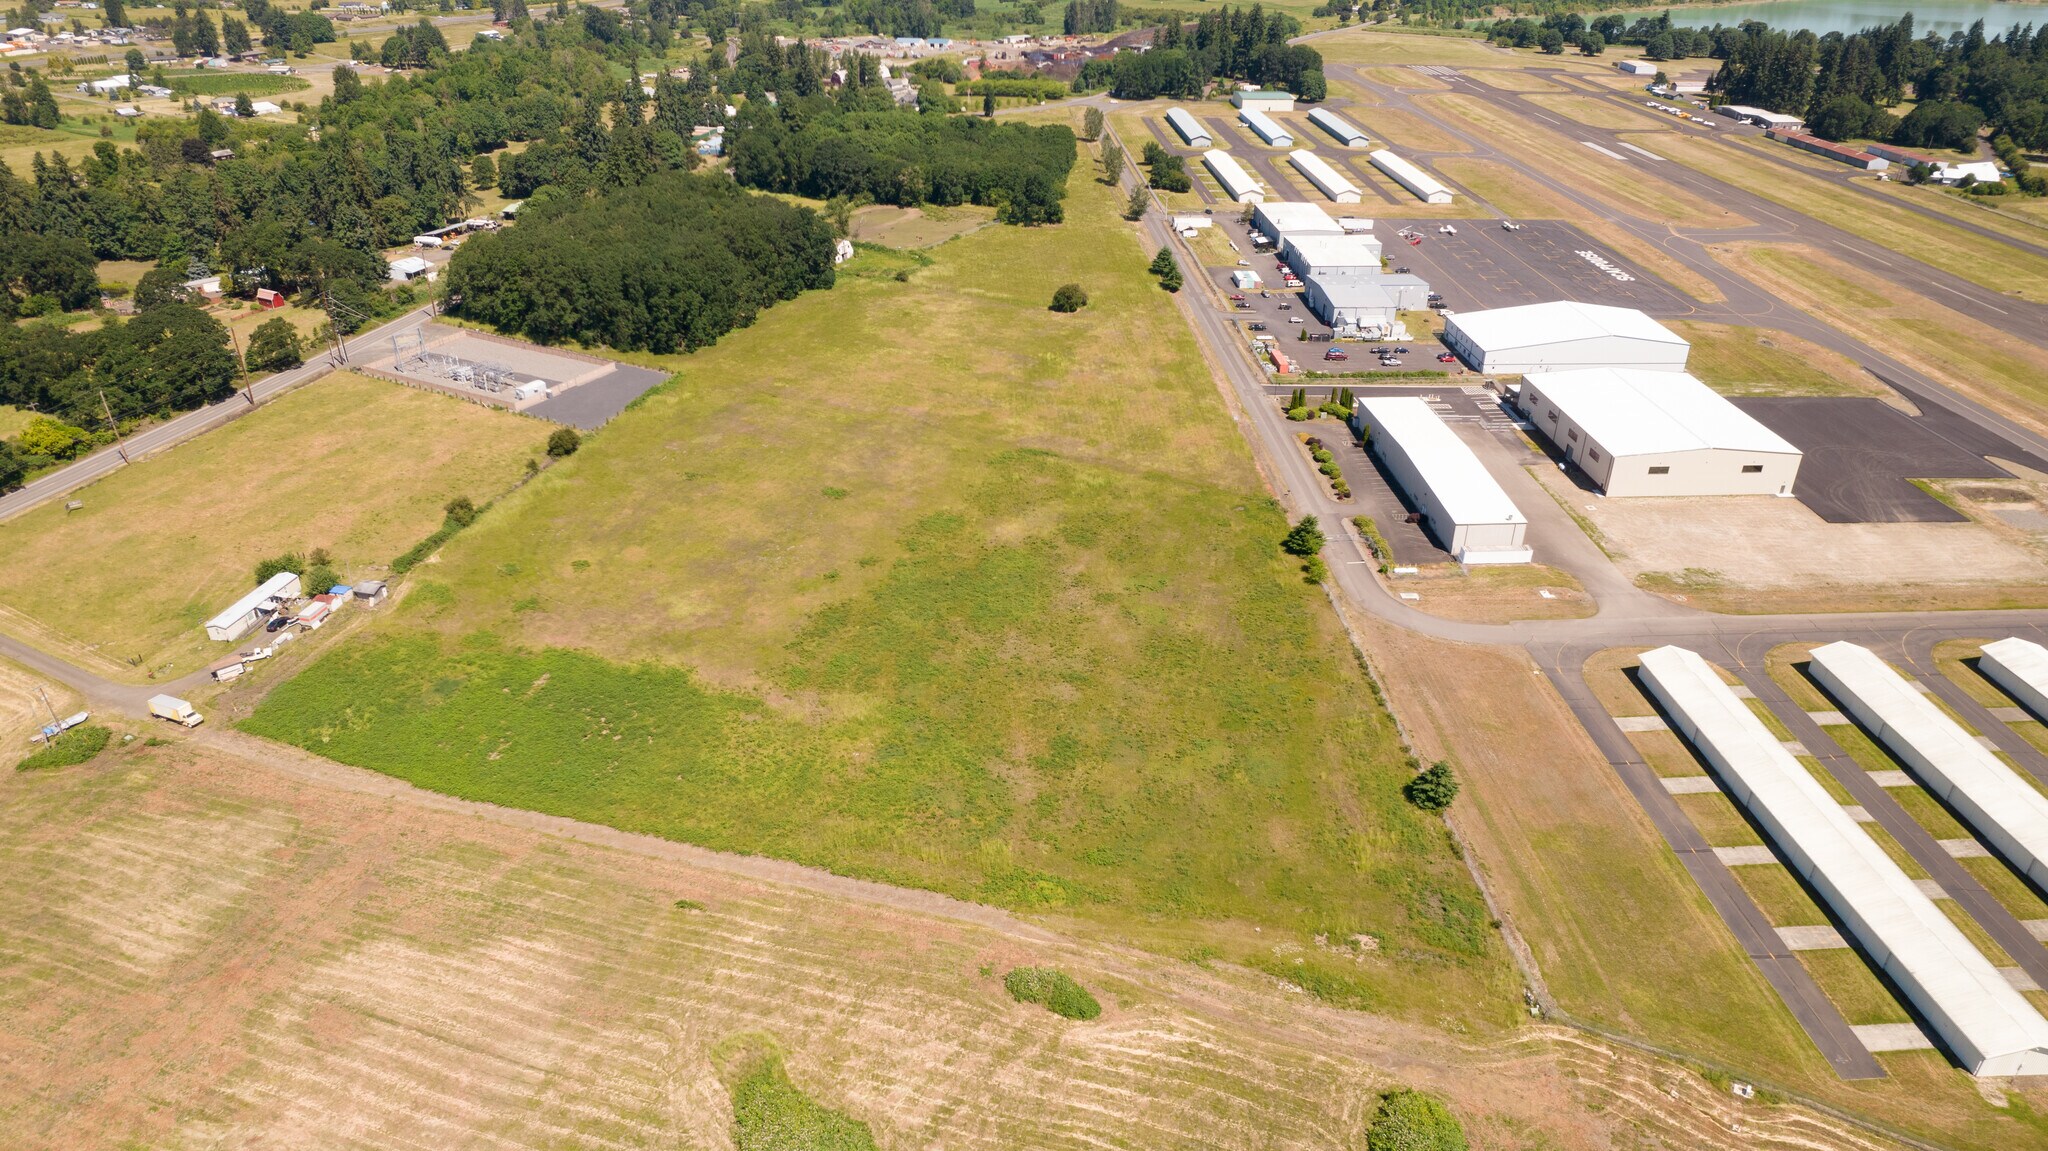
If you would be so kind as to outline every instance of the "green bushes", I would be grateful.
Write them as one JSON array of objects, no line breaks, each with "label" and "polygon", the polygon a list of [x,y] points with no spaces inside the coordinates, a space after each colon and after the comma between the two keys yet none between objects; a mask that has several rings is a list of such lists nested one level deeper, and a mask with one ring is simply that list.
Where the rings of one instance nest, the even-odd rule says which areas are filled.
[{"label": "green bushes", "polygon": [[394,574],[405,574],[424,561],[455,535],[475,521],[484,509],[477,506],[469,497],[461,496],[451,499],[444,509],[444,523],[439,529],[392,562],[391,569]]},{"label": "green bushes", "polygon": [[72,729],[21,760],[16,770],[25,771],[52,769],[82,764],[96,757],[107,746],[112,734],[108,728],[97,725],[87,725]]},{"label": "green bushes", "polygon": [[1378,530],[1372,517],[1360,515],[1353,518],[1353,522],[1375,557],[1379,562],[1381,573],[1386,572],[1393,559],[1391,547]]},{"label": "green bushes", "polygon": [[1093,1020],[1101,1014],[1101,1007],[1089,992],[1070,977],[1055,969],[1025,967],[1011,970],[1005,977],[1004,985],[1014,1000],[1023,1003],[1035,1003],[1065,1018],[1077,1020]]},{"label": "green bushes", "polygon": [[1061,286],[1055,291],[1049,310],[1061,313],[1072,313],[1077,312],[1088,303],[1087,292],[1078,284],[1070,283]]},{"label": "green bushes", "polygon": [[1177,292],[1183,287],[1183,276],[1170,249],[1163,246],[1157,253],[1149,266],[1150,273],[1157,277],[1162,288],[1169,292]]},{"label": "green bushes", "polygon": [[1457,795],[1459,787],[1447,762],[1438,761],[1408,781],[1403,788],[1403,794],[1411,804],[1424,811],[1439,812],[1449,807]]},{"label": "green bushes", "polygon": [[1282,550],[1291,555],[1302,557],[1314,556],[1319,553],[1327,541],[1316,516],[1306,515],[1296,523],[1283,539],[1281,544]]},{"label": "green bushes", "polygon": [[789,1080],[781,1054],[763,1039],[728,1063],[725,1076],[733,1108],[733,1146],[740,1151],[875,1151],[876,1145],[869,1125],[816,1102]]},{"label": "green bushes", "polygon": [[1066,81],[1016,78],[988,78],[960,84],[956,89],[956,94],[963,95],[1026,99],[1041,103],[1049,100],[1063,99],[1073,94],[1070,86]]},{"label": "green bushes", "polygon": [[546,447],[547,454],[553,458],[563,458],[574,454],[581,446],[581,435],[573,427],[560,427],[550,434]]},{"label": "green bushes", "polygon": [[1439,1099],[1410,1089],[1402,1088],[1383,1094],[1367,1138],[1367,1151],[1466,1151],[1468,1144],[1458,1120]]}]

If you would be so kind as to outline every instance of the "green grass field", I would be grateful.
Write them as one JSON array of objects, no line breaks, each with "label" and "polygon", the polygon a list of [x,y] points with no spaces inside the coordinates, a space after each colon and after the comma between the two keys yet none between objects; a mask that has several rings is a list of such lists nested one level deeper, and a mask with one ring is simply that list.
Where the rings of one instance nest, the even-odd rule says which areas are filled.
[{"label": "green grass field", "polygon": [[307,80],[295,76],[271,74],[266,72],[208,71],[168,74],[169,86],[179,94],[203,96],[229,96],[244,94],[259,98],[306,90],[312,86]]},{"label": "green grass field", "polygon": [[1848,358],[1796,336],[1774,330],[1676,320],[1669,325],[1693,344],[1687,370],[1722,394],[1740,396],[1866,396],[1886,394],[1887,389]]},{"label": "green grass field", "polygon": [[[1195,346],[1105,187],[1078,169],[1061,228],[989,228],[933,250],[929,267],[889,253],[865,253],[835,289],[780,306],[704,353],[665,360],[679,376],[455,541],[393,619],[275,691],[249,728],[440,790],[1018,907],[1088,917],[1126,931],[1175,922],[1233,948],[1371,933],[1381,950],[1346,962],[1382,1007],[1501,1022],[1516,1006],[1486,915],[1442,828],[1400,800],[1407,764],[1325,600],[1276,549],[1285,521],[1263,494]],[[1046,310],[1054,287],[1081,282],[1093,302],[1072,317]],[[862,262],[887,255],[910,277],[860,275]]]},{"label": "green grass field", "polygon": [[444,501],[463,493],[481,503],[515,483],[527,458],[540,454],[549,425],[381,381],[338,374],[269,402],[253,413],[168,452],[149,457],[75,493],[84,510],[67,513],[63,501],[50,502],[7,523],[10,546],[0,550],[0,605],[25,614],[88,654],[111,660],[137,680],[148,670],[182,675],[227,651],[204,638],[202,623],[250,587],[259,559],[293,550],[328,547],[346,576],[369,575],[438,526]]}]

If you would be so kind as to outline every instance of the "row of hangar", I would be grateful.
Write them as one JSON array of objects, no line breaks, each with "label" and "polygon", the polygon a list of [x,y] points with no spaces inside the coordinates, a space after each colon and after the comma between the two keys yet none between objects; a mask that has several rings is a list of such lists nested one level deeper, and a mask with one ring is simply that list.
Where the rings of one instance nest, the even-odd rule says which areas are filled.
[{"label": "row of hangar", "polygon": [[[1693,745],[1725,789],[1769,836],[1778,855],[1819,895],[1843,930],[1884,974],[1967,1071],[1985,1077],[2048,1075],[2048,1021],[1826,789],[1705,659],[1689,650],[1667,645],[1641,655],[1641,681],[1677,731]],[[1850,642],[1835,642],[1811,649],[1811,675],[1855,722],[1873,735],[1980,838],[2039,889],[2048,890],[2048,798],[1874,652]],[[2048,716],[2048,650],[2028,640],[2011,638],[1985,644],[1979,669],[2037,716]]]},{"label": "row of hangar", "polygon": [[[1566,301],[1450,315],[1444,340],[1466,363],[1489,373],[1522,375],[1521,384],[1508,390],[1517,413],[1607,497],[1791,495],[1803,457],[1800,450],[1684,370],[1689,343],[1637,310]],[[1401,487],[1438,541],[1464,564],[1524,562],[1532,558],[1526,539],[1527,520],[1474,452],[1418,397],[1362,399],[1353,413],[1354,424],[1369,450]]]},{"label": "row of hangar", "polygon": [[[1256,107],[1247,107],[1238,112],[1238,120],[1269,146],[1293,149],[1286,155],[1291,166],[1333,203],[1360,203],[1364,192],[1315,152],[1297,147],[1292,129]],[[1176,106],[1166,112],[1167,123],[1188,146],[1203,149],[1203,164],[1229,199],[1241,203],[1262,203],[1268,192],[1229,153],[1216,148],[1213,134],[1188,110]],[[1454,192],[1419,167],[1387,149],[1368,150],[1367,158],[1373,166],[1426,204],[1449,204]],[[1366,149],[1371,141],[1365,132],[1326,108],[1310,110],[1307,118],[1345,148]]]}]

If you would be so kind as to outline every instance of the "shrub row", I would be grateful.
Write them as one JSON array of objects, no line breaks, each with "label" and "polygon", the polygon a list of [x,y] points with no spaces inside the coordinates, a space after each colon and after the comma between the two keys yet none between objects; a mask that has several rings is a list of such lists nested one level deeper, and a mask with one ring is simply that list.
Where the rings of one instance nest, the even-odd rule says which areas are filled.
[{"label": "shrub row", "polygon": [[107,746],[112,734],[107,727],[96,725],[85,725],[69,731],[23,759],[17,764],[17,770],[24,771],[60,768],[84,763],[94,758]]}]

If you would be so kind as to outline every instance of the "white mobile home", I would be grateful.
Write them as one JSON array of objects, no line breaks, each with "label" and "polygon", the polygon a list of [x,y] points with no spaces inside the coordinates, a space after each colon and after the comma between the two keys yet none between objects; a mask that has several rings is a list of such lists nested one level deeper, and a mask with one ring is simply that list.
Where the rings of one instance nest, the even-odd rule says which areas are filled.
[{"label": "white mobile home", "polygon": [[253,590],[244,595],[205,624],[209,639],[227,643],[238,638],[276,609],[276,602],[296,598],[300,591],[300,581],[297,573],[279,572]]},{"label": "white mobile home", "polygon": [[1474,453],[1420,396],[1371,397],[1359,401],[1354,419],[1366,437],[1368,449],[1378,458],[1420,511],[1431,534],[1463,564],[1528,562],[1533,555],[1525,543],[1527,520]]},{"label": "white mobile home", "polygon": [[1310,151],[1298,149],[1288,153],[1289,163],[1331,201],[1342,204],[1355,204],[1360,202],[1362,195],[1359,189],[1328,163]]},{"label": "white mobile home", "polygon": [[1557,372],[1528,373],[1517,404],[1535,427],[1610,497],[1772,495],[1791,495],[1803,457],[1797,448],[1688,373],[1597,368]]},{"label": "white mobile home", "polygon": [[1454,196],[1449,189],[1414,164],[1385,149],[1371,151],[1368,156],[1374,166],[1424,202],[1430,204],[1449,204]]}]

